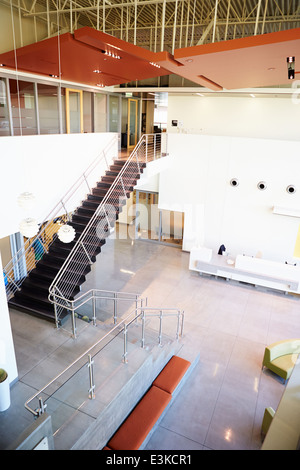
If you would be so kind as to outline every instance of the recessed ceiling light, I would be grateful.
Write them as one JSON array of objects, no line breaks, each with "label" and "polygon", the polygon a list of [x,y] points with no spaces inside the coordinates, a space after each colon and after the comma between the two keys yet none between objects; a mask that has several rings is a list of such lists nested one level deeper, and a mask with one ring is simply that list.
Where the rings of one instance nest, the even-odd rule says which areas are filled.
[{"label": "recessed ceiling light", "polygon": [[93,70],[94,73],[101,73],[101,71],[97,69]]},{"label": "recessed ceiling light", "polygon": [[104,53],[105,55],[115,59],[121,59],[121,57],[117,54],[113,53],[115,52],[108,51],[104,51]]},{"label": "recessed ceiling light", "polygon": [[0,67],[4,67],[6,65],[2,63],[1,62]]},{"label": "recessed ceiling light", "polygon": [[155,67],[159,68],[161,67],[157,64],[153,62],[150,62],[150,66],[151,65]]},{"label": "recessed ceiling light", "polygon": [[255,95],[254,94],[250,94],[251,97],[254,98],[255,98]]},{"label": "recessed ceiling light", "polygon": [[58,75],[54,74],[49,74],[50,77],[54,78],[58,78]]},{"label": "recessed ceiling light", "polygon": [[104,87],[104,84],[98,84],[100,83],[96,84],[97,87]]},{"label": "recessed ceiling light", "polygon": [[196,95],[201,96],[203,97],[204,95],[200,93],[196,93]]}]

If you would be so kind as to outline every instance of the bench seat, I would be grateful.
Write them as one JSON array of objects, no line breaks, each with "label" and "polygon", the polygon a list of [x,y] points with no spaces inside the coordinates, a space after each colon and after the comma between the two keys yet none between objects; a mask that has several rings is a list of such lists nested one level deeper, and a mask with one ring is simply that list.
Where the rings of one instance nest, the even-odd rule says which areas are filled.
[{"label": "bench seat", "polygon": [[138,450],[157,421],[171,400],[172,396],[163,390],[153,385],[152,385],[148,392],[146,393],[108,443],[107,446],[113,450]]},{"label": "bench seat", "polygon": [[176,356],[172,356],[172,357],[154,381],[153,384],[163,390],[171,394],[172,394],[180,382],[187,371],[191,364],[190,362],[180,357]]}]

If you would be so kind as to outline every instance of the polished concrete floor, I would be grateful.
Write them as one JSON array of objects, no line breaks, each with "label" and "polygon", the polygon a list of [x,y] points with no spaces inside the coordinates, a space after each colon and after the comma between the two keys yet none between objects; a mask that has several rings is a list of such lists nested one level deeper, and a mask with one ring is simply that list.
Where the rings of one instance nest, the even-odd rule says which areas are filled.
[{"label": "polished concrete floor", "polygon": [[[256,450],[261,446],[260,428],[265,406],[277,407],[285,388],[281,380],[269,371],[261,368],[265,345],[275,341],[300,336],[299,298],[246,285],[199,275],[188,270],[189,255],[180,249],[145,241],[126,239],[119,240],[112,236],[107,242],[82,287],[82,292],[95,288],[139,293],[148,298],[148,305],[155,307],[176,307],[184,310],[185,316],[182,356],[193,359],[199,353],[200,359],[195,369],[167,412],[149,441],[147,449],[156,450]],[[14,435],[12,416],[20,432],[33,418],[20,407],[43,384],[38,365],[43,360],[48,359],[49,376],[57,371],[56,357],[60,357],[64,367],[84,350],[89,341],[94,341],[94,330],[90,325],[80,334],[75,347],[73,339],[63,331],[57,331],[48,323],[12,310],[11,320],[20,380],[12,388],[12,396],[15,406],[10,412],[10,419],[6,421],[4,416],[0,416],[0,448]]]}]

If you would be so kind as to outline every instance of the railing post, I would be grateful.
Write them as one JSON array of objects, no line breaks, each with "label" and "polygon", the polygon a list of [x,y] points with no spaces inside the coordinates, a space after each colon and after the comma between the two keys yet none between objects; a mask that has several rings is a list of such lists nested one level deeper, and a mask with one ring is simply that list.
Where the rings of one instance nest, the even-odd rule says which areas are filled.
[{"label": "railing post", "polygon": [[39,408],[35,410],[37,414],[37,416],[41,416],[44,413],[47,406],[47,405],[44,404],[43,401],[42,397],[39,397]]},{"label": "railing post", "polygon": [[159,346],[163,345],[162,344],[162,317],[163,313],[161,309],[160,311],[159,320]]},{"label": "railing post", "polygon": [[90,383],[89,396],[90,399],[94,399],[95,397],[95,391],[94,393],[95,388],[94,379],[94,375],[93,366],[94,362],[92,359],[90,353],[88,356],[88,363],[87,365],[89,369],[89,379]]},{"label": "railing post", "polygon": [[83,173],[83,176],[88,188],[89,192],[91,192],[91,189],[88,183],[85,173]]},{"label": "railing post", "polygon": [[144,348],[145,346],[145,313],[146,312],[142,311],[142,334],[141,347]]},{"label": "railing post", "polygon": [[76,328],[76,324],[75,311],[73,302],[72,300],[71,314],[72,326],[73,336],[76,340],[77,335]]},{"label": "railing post", "polygon": [[124,194],[126,200],[127,198],[126,192],[124,184],[122,177],[120,177],[120,179],[122,187]]},{"label": "railing post", "polygon": [[117,294],[118,293],[114,292],[114,324],[118,323],[117,322]]},{"label": "railing post", "polygon": [[146,164],[148,161],[148,134],[146,134]]},{"label": "railing post", "polygon": [[[138,295],[136,295],[135,306],[136,304],[135,311],[135,317],[136,323],[137,325],[138,317]],[[141,299],[141,308],[143,305],[143,299]]]},{"label": "railing post", "polygon": [[127,326],[125,323],[124,328],[124,347],[123,362],[125,363],[129,362],[127,360]]},{"label": "railing post", "polygon": [[94,290],[92,292],[92,299],[93,315],[93,325],[96,326],[96,300]]},{"label": "railing post", "polygon": [[141,174],[139,162],[138,157],[138,151],[136,151],[136,157],[137,165],[139,173],[140,174]]},{"label": "railing post", "polygon": [[179,335],[180,319],[180,315],[181,315],[179,310],[178,309],[177,316],[177,322],[176,337],[177,342],[179,339]]}]

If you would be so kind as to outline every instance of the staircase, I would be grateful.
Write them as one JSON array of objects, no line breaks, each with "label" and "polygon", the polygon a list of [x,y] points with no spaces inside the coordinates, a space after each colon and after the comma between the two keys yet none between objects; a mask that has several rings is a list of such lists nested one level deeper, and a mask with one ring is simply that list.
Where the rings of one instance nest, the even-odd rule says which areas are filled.
[{"label": "staircase", "polygon": [[[91,269],[91,263],[96,262],[96,257],[100,252],[121,210],[140,176],[147,163],[137,162],[128,162],[121,160],[115,160],[91,192],[71,216],[70,222],[76,232],[74,241],[66,244],[60,241],[56,234],[55,239],[49,248],[49,252],[44,254],[42,258],[24,281],[20,289],[15,292],[14,297],[9,300],[9,306],[43,318],[50,321],[56,321],[53,305],[49,300],[49,289],[55,278],[76,246],[76,255],[68,264],[64,272],[63,285],[59,291],[67,296],[68,300],[73,300],[75,295],[80,291],[80,286],[85,280],[85,276]],[[94,232],[93,237],[90,236],[78,245],[86,228],[90,223]],[[95,217],[98,209],[106,198],[109,201],[109,210],[103,211]],[[68,310],[63,309],[59,316],[59,324],[62,324],[64,320],[69,314]],[[120,184],[116,184],[121,173],[125,174]],[[123,173],[126,166],[127,172]],[[110,193],[110,198],[106,197]]]}]

